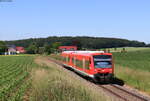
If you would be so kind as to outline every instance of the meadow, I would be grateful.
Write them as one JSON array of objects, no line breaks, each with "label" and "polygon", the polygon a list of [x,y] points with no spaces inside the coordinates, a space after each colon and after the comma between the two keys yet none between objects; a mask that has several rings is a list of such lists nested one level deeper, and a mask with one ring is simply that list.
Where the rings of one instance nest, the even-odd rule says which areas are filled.
[{"label": "meadow", "polygon": [[[149,50],[149,48],[147,47],[120,47],[118,48],[108,48],[105,50],[109,50],[111,52],[122,52],[124,48],[126,50],[124,51],[131,52],[138,51]],[[103,50],[103,49],[102,48],[102,50]]]},{"label": "meadow", "polygon": [[124,80],[125,84],[126,84],[133,87],[137,89],[148,93],[149,95],[150,93],[150,78],[149,80],[150,76],[150,49],[148,48],[144,49],[138,50],[134,50],[126,52],[120,53],[122,52],[114,52],[113,54],[115,61],[115,73],[117,77],[123,80]]}]

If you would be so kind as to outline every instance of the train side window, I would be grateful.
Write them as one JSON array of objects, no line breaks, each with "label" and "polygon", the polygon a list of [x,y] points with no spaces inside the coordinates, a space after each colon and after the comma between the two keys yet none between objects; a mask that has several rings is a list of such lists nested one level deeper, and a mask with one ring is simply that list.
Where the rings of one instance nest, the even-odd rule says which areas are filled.
[{"label": "train side window", "polygon": [[72,57],[68,57],[68,62],[70,62],[71,58]]},{"label": "train side window", "polygon": [[76,62],[76,66],[82,68],[83,68],[83,64],[81,63],[83,63],[82,60],[78,60],[77,58]]},{"label": "train side window", "polygon": [[68,56],[66,56],[66,63],[68,60]]},{"label": "train side window", "polygon": [[90,69],[89,66],[90,66],[90,62],[91,61],[87,60],[85,62],[85,69]]}]

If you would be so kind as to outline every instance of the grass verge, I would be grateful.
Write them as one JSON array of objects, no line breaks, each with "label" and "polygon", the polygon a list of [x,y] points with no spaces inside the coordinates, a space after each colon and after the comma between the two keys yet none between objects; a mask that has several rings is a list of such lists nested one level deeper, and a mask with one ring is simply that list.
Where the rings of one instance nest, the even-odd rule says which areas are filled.
[{"label": "grass verge", "polygon": [[123,80],[125,83],[126,84],[131,86],[137,89],[145,92],[149,94],[150,96],[150,78],[149,80],[150,76],[150,72],[138,70],[132,69],[128,67],[123,67],[119,65],[116,65],[116,70],[115,72],[116,76]]},{"label": "grass verge", "polygon": [[145,92],[149,94],[150,96],[150,78],[149,80],[150,76],[150,48],[149,50],[145,50],[133,52],[121,53],[113,53],[115,60],[116,65],[115,66],[115,73],[117,77],[125,81],[125,83],[137,89]]}]

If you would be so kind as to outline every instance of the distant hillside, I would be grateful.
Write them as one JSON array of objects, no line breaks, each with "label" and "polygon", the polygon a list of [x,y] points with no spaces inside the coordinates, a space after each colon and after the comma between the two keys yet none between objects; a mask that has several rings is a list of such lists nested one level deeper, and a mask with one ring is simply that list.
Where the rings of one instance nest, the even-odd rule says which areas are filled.
[{"label": "distant hillside", "polygon": [[51,44],[55,42],[59,42],[63,45],[77,45],[79,47],[93,49],[105,48],[120,47],[145,47],[146,44],[143,42],[135,41],[125,40],[127,39],[111,38],[95,37],[85,37],[87,36],[79,37],[80,36],[74,37],[64,37],[66,36],[61,37],[51,36],[53,37],[43,38],[34,38],[21,40],[11,41],[6,41],[6,44],[20,46],[24,46],[26,48],[32,43],[34,42],[38,44],[39,48],[40,47],[44,46],[44,44]]}]

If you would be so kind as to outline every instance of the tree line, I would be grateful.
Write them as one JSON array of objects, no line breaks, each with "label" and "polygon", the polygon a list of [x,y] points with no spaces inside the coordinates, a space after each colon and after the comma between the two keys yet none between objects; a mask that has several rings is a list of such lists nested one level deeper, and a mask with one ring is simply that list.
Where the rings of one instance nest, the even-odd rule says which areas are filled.
[{"label": "tree line", "polygon": [[6,41],[2,44],[6,43],[4,44],[8,45],[12,45],[21,46],[25,47],[28,53],[41,53],[46,52],[48,53],[53,52],[61,45],[66,46],[75,45],[79,48],[77,49],[94,49],[109,48],[126,47],[150,47],[150,45],[143,42],[135,41],[131,41],[126,39],[112,38],[97,37],[79,36],[74,37],[68,36],[59,37],[57,36],[50,36],[52,37],[42,38],[33,38],[20,40],[10,41]]},{"label": "tree line", "polygon": [[0,42],[0,55],[7,50],[7,46],[5,42],[1,41]]},{"label": "tree line", "polygon": [[50,54],[58,51],[58,47],[62,45],[61,44],[60,42],[55,42],[50,45],[46,43],[41,47],[35,42],[32,42],[26,49],[26,53],[31,54]]}]

